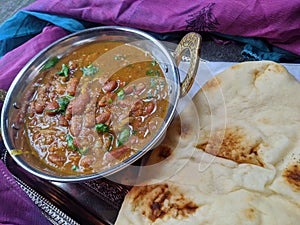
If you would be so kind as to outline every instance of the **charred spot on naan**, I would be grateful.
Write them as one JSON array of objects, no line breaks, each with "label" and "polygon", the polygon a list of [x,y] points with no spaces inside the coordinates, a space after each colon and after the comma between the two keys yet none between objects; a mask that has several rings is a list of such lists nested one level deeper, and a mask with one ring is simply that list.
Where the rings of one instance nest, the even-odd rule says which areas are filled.
[{"label": "charred spot on naan", "polygon": [[179,130],[180,138],[184,138],[182,139],[189,137],[189,135],[192,135],[193,129],[191,126],[192,125],[188,123],[182,122],[180,127]]},{"label": "charred spot on naan", "polygon": [[213,78],[209,80],[203,85],[202,90],[208,90],[212,88],[220,88],[222,83],[221,79],[220,79],[217,77],[213,77]]},{"label": "charred spot on naan", "polygon": [[296,163],[295,163],[291,165],[283,171],[283,175],[282,175],[285,181],[296,191],[300,191],[300,164]]},{"label": "charred spot on naan", "polygon": [[275,74],[286,74],[287,70],[282,65],[274,63],[267,63],[269,64],[265,64],[259,65],[261,66],[257,68],[252,71],[251,74],[253,74],[255,80],[261,77],[262,76],[266,76],[268,73],[273,72]]},{"label": "charred spot on naan", "polygon": [[208,139],[208,140],[202,143],[197,144],[196,147],[201,150],[213,155],[234,161],[238,163],[246,163],[253,164],[259,166],[264,167],[263,160],[259,156],[258,151],[260,147],[262,141],[261,139],[253,140],[255,139],[250,140],[245,131],[239,127],[232,127],[228,128],[215,130]]},{"label": "charred spot on naan", "polygon": [[146,164],[149,166],[149,165],[153,165],[161,162],[165,160],[173,154],[174,148],[168,144],[163,143],[153,149],[149,158],[148,159]]},{"label": "charred spot on naan", "polygon": [[158,156],[164,159],[165,159],[171,155],[172,151],[171,147],[162,144],[162,145],[158,147]]},{"label": "charred spot on naan", "polygon": [[185,197],[183,193],[174,186],[171,187],[167,184],[159,184],[155,185],[151,185],[135,187],[132,189],[130,193],[132,201],[133,211],[140,211],[142,215],[146,217],[153,222],[159,219],[167,219],[171,218],[178,219],[183,219],[188,217],[196,211],[200,206],[199,206],[191,200]]},{"label": "charred spot on naan", "polygon": [[256,219],[257,216],[256,213],[255,209],[251,208],[247,208],[246,210],[245,208],[245,217],[250,220],[252,220]]},{"label": "charred spot on naan", "polygon": [[269,66],[269,64],[265,65],[262,65],[261,67],[254,69],[254,71],[252,73],[254,77],[254,81],[255,80],[260,77],[260,76],[265,74],[265,72]]}]

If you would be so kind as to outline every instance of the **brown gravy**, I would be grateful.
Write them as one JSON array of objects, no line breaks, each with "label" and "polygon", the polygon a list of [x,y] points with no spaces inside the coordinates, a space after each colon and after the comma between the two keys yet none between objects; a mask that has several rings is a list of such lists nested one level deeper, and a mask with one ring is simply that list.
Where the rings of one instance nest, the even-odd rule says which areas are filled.
[{"label": "brown gravy", "polygon": [[27,109],[25,134],[27,140],[33,151],[37,152],[42,161],[56,170],[67,174],[88,173],[98,172],[109,168],[127,159],[142,149],[145,144],[153,137],[161,126],[167,113],[168,105],[168,87],[164,74],[156,60],[149,54],[131,45],[118,42],[99,42],[84,46],[60,59],[54,58],[47,62],[40,75],[41,79],[34,85],[38,87]]}]

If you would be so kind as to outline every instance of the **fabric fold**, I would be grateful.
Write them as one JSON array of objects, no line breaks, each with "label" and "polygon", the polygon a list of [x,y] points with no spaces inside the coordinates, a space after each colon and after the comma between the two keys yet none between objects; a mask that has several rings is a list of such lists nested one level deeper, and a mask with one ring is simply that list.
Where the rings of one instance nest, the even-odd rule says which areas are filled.
[{"label": "fabric fold", "polygon": [[23,225],[29,225],[27,224],[36,225],[50,225],[50,222],[46,218],[41,212],[39,208],[37,207],[16,182],[2,161],[0,159],[0,203],[1,201],[0,208],[0,224]]}]

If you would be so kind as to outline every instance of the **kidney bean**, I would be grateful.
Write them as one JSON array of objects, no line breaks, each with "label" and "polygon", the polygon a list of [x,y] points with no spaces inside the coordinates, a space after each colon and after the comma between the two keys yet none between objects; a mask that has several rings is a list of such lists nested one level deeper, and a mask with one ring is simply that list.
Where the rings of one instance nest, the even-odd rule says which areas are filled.
[{"label": "kidney bean", "polygon": [[93,164],[95,160],[94,156],[90,155],[88,155],[83,158],[82,159],[79,164],[83,167],[85,168],[89,167]]},{"label": "kidney bean", "polygon": [[139,116],[143,115],[144,102],[141,100],[139,100],[135,102],[134,105],[131,110],[131,114],[135,116]]},{"label": "kidney bean", "polygon": [[153,111],[155,107],[155,104],[153,102],[149,102],[146,106],[145,108],[144,115],[150,115]]},{"label": "kidney bean", "polygon": [[123,89],[125,94],[127,95],[132,93],[134,90],[134,89],[133,85],[129,85],[129,86],[124,87],[124,89]]},{"label": "kidney bean", "polygon": [[68,105],[65,113],[65,117],[68,121],[69,120],[72,118],[73,102],[73,101],[71,101]]},{"label": "kidney bean", "polygon": [[79,79],[75,77],[74,77],[70,79],[67,84],[67,88],[66,90],[69,95],[74,96],[76,92],[77,87],[79,83]]},{"label": "kidney bean", "polygon": [[48,103],[46,107],[45,108],[46,114],[52,116],[56,115],[57,113],[58,112],[54,110],[60,109],[59,108],[59,103],[58,105],[57,101],[53,101],[53,102]]},{"label": "kidney bean", "polygon": [[137,144],[139,141],[139,140],[137,136],[132,136],[130,140],[130,144],[133,145]]},{"label": "kidney bean", "polygon": [[50,155],[49,153],[48,159],[49,161],[57,165],[64,165],[62,164],[66,161],[66,157],[62,155],[60,155],[56,153],[51,153]]},{"label": "kidney bean", "polygon": [[66,90],[66,86],[62,84],[57,84],[56,88],[56,92],[61,95],[63,95],[64,94]]},{"label": "kidney bean", "polygon": [[64,126],[68,126],[68,120],[64,117],[66,116],[61,116],[59,119],[59,125]]},{"label": "kidney bean", "polygon": [[140,94],[141,93],[145,90],[146,86],[146,85],[142,83],[138,83],[140,84],[137,84],[136,88],[136,92],[135,90],[136,94]]},{"label": "kidney bean", "polygon": [[133,104],[131,99],[127,98],[126,98],[122,100],[118,100],[117,104],[119,105],[117,106],[123,107],[126,112],[126,109],[131,108],[132,104]]},{"label": "kidney bean", "polygon": [[108,93],[106,94],[99,100],[98,105],[99,107],[103,107],[109,104],[110,104],[110,100],[114,101],[113,100],[115,99],[116,95],[115,93]]},{"label": "kidney bean", "polygon": [[72,112],[73,116],[75,114],[79,114],[84,112],[85,106],[89,103],[90,99],[90,97],[88,93],[83,93],[85,94],[82,94],[75,98],[72,102]]},{"label": "kidney bean", "polygon": [[114,80],[112,80],[104,84],[103,88],[102,88],[104,92],[111,92],[116,89],[118,85],[116,81]]},{"label": "kidney bean", "polygon": [[87,128],[90,128],[95,126],[95,115],[93,113],[89,113],[85,115],[84,120],[85,118],[85,122],[84,126]]},{"label": "kidney bean", "polygon": [[35,107],[35,103],[33,100],[31,103],[30,101],[29,107],[30,105],[28,112],[30,117],[34,116],[35,111],[36,113]]},{"label": "kidney bean", "polygon": [[106,123],[109,119],[111,115],[111,113],[107,111],[102,113],[96,117],[96,123],[98,124],[102,124]]},{"label": "kidney bean", "polygon": [[129,150],[131,149],[129,147],[124,145],[124,146],[119,147],[112,151],[107,153],[106,158],[107,161],[110,162],[115,160],[119,158]]},{"label": "kidney bean", "polygon": [[70,123],[70,131],[73,136],[77,136],[79,135],[82,128],[82,117],[80,116],[73,116]]},{"label": "kidney bean", "polygon": [[73,140],[73,143],[76,148],[80,148],[80,143],[81,141],[79,137],[75,137]]},{"label": "kidney bean", "polygon": [[37,100],[34,105],[35,111],[38,115],[39,114],[43,113],[45,106],[46,102],[43,100]]},{"label": "kidney bean", "polygon": [[143,109],[144,102],[141,100],[137,100],[134,104],[133,108],[132,106],[132,111],[137,111],[135,110]]},{"label": "kidney bean", "polygon": [[139,129],[142,125],[142,118],[140,117],[136,118],[134,118],[131,122],[130,120],[131,127],[132,125],[133,130],[139,130]]}]

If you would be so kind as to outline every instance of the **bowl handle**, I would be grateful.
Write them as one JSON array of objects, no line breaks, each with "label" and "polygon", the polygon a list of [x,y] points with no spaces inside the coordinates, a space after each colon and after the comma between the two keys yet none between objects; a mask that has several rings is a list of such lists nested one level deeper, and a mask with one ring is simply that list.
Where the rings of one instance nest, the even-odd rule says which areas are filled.
[{"label": "bowl handle", "polygon": [[[6,98],[7,91],[6,91],[2,89],[0,89],[0,102],[4,102],[5,100],[5,96]],[[2,141],[2,133],[0,129],[0,141]]]},{"label": "bowl handle", "polygon": [[7,91],[6,91],[2,89],[0,89],[0,102],[4,102],[5,100],[5,96],[6,98]]},{"label": "bowl handle", "polygon": [[190,32],[183,37],[178,45],[175,50],[174,55],[175,61],[177,66],[179,66],[180,60],[181,62],[182,57],[187,50],[189,50],[190,54],[190,65],[187,73],[184,79],[181,83],[181,97],[185,96],[189,91],[193,84],[198,69],[200,56],[201,46],[202,42],[202,38],[200,34],[192,32]]}]

